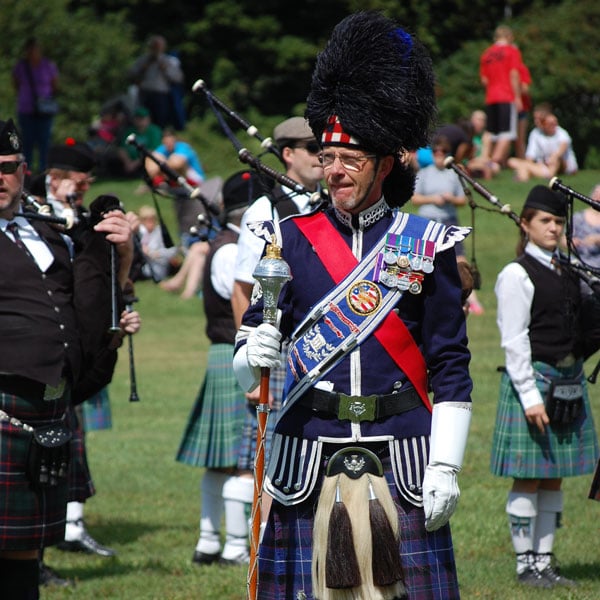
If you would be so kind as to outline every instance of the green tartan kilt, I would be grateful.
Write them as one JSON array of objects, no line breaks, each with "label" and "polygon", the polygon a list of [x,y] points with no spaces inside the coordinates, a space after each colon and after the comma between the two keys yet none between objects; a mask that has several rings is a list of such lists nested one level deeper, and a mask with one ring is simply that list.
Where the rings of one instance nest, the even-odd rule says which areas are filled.
[{"label": "green tartan kilt", "polygon": [[234,346],[229,344],[212,344],[209,349],[207,366],[205,378],[191,413],[177,453],[176,461],[195,466],[214,468],[236,467],[245,413],[246,398],[235,377],[232,364]]},{"label": "green tartan kilt", "polygon": [[[490,468],[493,475],[523,479],[547,479],[568,477],[592,473],[598,459],[598,443],[589,402],[589,396],[581,362],[568,369],[558,369],[541,362],[533,362],[534,369],[543,376],[549,378],[573,378],[580,375],[584,390],[584,406],[578,418],[571,424],[559,427],[547,426],[545,434],[527,422],[517,393],[508,375],[504,372],[502,376],[492,446]],[[549,384],[538,377],[537,384],[543,398]]]},{"label": "green tartan kilt", "polygon": [[[31,433],[6,421],[0,421],[0,551],[29,550],[38,549],[58,543],[64,539],[64,534],[68,486],[67,478],[60,478],[56,487],[32,487],[27,475],[27,462],[29,449],[32,437]],[[51,424],[60,421],[69,400],[68,392],[63,398],[55,401],[33,400],[0,391],[0,408],[10,415],[34,427]]]}]

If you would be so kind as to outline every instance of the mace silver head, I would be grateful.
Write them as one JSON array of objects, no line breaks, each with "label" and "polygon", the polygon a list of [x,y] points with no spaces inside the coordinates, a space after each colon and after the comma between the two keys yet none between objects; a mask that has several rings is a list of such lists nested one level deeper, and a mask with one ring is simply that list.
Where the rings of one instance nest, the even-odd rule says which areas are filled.
[{"label": "mace silver head", "polygon": [[273,242],[267,245],[265,256],[259,262],[254,270],[253,277],[260,283],[263,294],[263,322],[274,325],[277,320],[277,307],[279,296],[284,285],[288,281],[292,279],[290,269],[287,263],[281,256],[281,248]]}]

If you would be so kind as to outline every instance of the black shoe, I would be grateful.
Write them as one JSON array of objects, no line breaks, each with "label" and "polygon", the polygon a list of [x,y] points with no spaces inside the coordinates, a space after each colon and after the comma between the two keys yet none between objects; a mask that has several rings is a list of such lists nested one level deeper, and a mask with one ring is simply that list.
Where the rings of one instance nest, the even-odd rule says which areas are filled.
[{"label": "black shoe", "polygon": [[577,582],[560,575],[560,571],[557,566],[556,568],[551,565],[549,565],[541,571],[540,570],[540,575],[548,581],[554,586],[558,586],[573,587],[577,586]]},{"label": "black shoe", "polygon": [[193,553],[192,562],[200,565],[207,565],[212,564],[219,561],[221,557],[219,553],[209,554],[201,552],[197,550]]},{"label": "black shoe", "polygon": [[44,586],[67,587],[73,585],[73,582],[67,579],[61,577],[51,568],[42,562],[39,562],[39,582],[40,586]]},{"label": "black shoe", "polygon": [[519,583],[533,587],[545,588],[546,589],[553,587],[553,585],[547,578],[543,577],[539,571],[533,566],[529,566],[525,571],[517,575],[517,579]]},{"label": "black shoe", "polygon": [[72,541],[64,541],[55,546],[60,550],[72,552],[84,552],[90,554],[94,554],[105,557],[110,557],[115,556],[116,552],[110,548],[102,545],[91,537],[85,529],[80,538]]}]

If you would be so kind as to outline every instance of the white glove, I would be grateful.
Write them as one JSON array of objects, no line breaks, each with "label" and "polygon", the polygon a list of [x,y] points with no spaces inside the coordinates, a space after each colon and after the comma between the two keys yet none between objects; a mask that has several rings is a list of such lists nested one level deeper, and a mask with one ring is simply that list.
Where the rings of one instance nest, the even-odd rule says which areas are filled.
[{"label": "white glove", "polygon": [[250,333],[247,340],[247,359],[249,366],[254,368],[259,367],[275,368],[281,366],[281,332],[271,324],[263,323]]},{"label": "white glove", "polygon": [[457,481],[457,474],[462,465],[471,417],[471,407],[470,403],[443,402],[434,404],[432,416],[429,463],[426,468],[423,480],[423,504],[425,515],[425,526],[428,531],[434,531],[446,524],[456,509],[460,493]]},{"label": "white glove", "polygon": [[281,364],[280,340],[282,334],[273,326],[264,323],[256,328],[242,325],[236,336],[236,344],[246,341],[235,354],[233,360],[233,370],[240,386],[245,392],[252,392],[260,384],[261,367],[275,367]]},{"label": "white glove", "polygon": [[456,508],[460,494],[456,476],[457,470],[449,465],[441,464],[431,464],[426,467],[423,483],[423,506],[425,514],[425,526],[428,531],[435,531],[447,523],[454,512]]}]

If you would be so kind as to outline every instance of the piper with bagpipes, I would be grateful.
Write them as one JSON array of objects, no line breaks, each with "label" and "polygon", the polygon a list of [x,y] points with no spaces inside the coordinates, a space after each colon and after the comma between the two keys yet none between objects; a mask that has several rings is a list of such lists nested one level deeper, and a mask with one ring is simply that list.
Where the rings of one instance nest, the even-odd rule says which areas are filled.
[{"label": "piper with bagpipes", "polygon": [[[320,145],[303,117],[291,117],[278,124],[274,129],[272,138],[265,138],[251,125],[210,92],[203,80],[194,85],[194,90],[203,92],[227,136],[232,143],[241,161],[251,166],[263,183],[264,193],[250,205],[244,214],[240,228],[232,302],[236,326],[240,325],[243,314],[250,303],[256,281],[255,272],[265,246],[273,241],[271,235],[265,240],[254,225],[265,220],[275,221],[294,214],[305,213],[319,209],[327,197],[321,185],[323,170],[319,160]],[[268,511],[269,497],[262,494],[263,466],[269,455],[275,415],[268,414],[279,409],[283,390],[284,369],[274,369],[264,378],[260,393],[256,390],[248,396],[249,402],[256,407],[256,415],[249,413],[242,448],[248,449],[240,457],[238,465],[247,477],[253,474],[255,482],[252,513],[252,529],[248,583],[251,597],[256,594],[258,538],[261,522]],[[262,162],[262,156],[254,156],[237,138],[223,116],[221,109],[249,134],[261,141],[261,147],[273,154],[286,166],[285,174]],[[261,289],[256,283],[256,294]]]},{"label": "piper with bagpipes", "polygon": [[[1,235],[3,258],[1,272],[3,281],[0,307],[3,353],[3,364],[0,385],[0,443],[2,448],[3,466],[0,487],[4,509],[0,525],[2,541],[0,548],[3,593],[9,597],[37,597],[37,582],[45,572],[40,549],[64,541],[66,504],[73,490],[69,481],[83,460],[74,443],[73,405],[82,389],[90,384],[90,369],[96,362],[88,360],[106,350],[113,336],[108,334],[112,321],[110,291],[110,244],[123,248],[125,261],[130,241],[130,227],[121,211],[99,211],[99,220],[91,224],[84,218],[60,222],[61,216],[41,215],[23,210],[25,163],[19,134],[12,120],[0,121]],[[88,160],[75,165],[71,160],[77,150],[70,145],[53,148],[49,160],[53,196],[67,202],[67,195],[87,189],[89,174],[80,168],[90,166]],[[84,529],[80,511],[78,527],[71,528],[72,542],[85,544],[90,553],[103,548]],[[110,380],[113,371],[110,367],[104,374]],[[80,235],[71,237],[74,224]],[[88,472],[84,484],[90,480]]]}]

